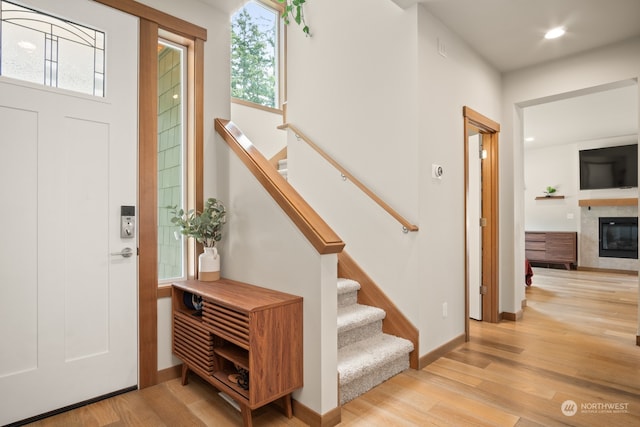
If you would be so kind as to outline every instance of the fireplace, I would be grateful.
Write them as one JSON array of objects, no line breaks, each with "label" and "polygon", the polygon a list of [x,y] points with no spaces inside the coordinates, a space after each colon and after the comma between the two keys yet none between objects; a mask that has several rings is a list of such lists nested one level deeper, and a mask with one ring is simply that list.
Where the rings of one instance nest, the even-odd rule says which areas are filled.
[{"label": "fireplace", "polygon": [[638,217],[599,217],[599,256],[602,257],[638,259]]}]

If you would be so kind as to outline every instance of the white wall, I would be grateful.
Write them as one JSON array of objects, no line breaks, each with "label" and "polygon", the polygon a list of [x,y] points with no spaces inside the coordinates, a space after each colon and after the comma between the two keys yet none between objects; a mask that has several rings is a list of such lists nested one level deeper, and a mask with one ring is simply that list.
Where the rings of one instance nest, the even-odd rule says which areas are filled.
[{"label": "white wall", "polygon": [[[297,27],[289,28],[288,120],[297,127],[400,213],[414,223],[418,222],[417,200],[418,176],[416,125],[417,85],[416,12],[402,10],[387,0],[359,0],[346,3],[333,0],[309,3],[306,14],[314,19],[310,23],[313,38],[305,38]],[[417,282],[417,254],[414,250],[416,235],[402,234],[402,226],[348,182],[341,181],[340,174],[290,133],[288,147],[289,180],[346,242],[346,250],[384,289],[405,314],[417,324],[419,306],[413,288]],[[357,24],[350,18],[359,14]]]},{"label": "white wall", "polygon": [[503,96],[501,168],[511,177],[513,184],[501,181],[501,222],[505,221],[501,230],[501,250],[514,254],[512,265],[514,269],[506,269],[501,272],[501,308],[506,311],[512,311],[520,308],[521,301],[525,299],[523,286],[513,287],[508,284],[520,281],[522,272],[520,266],[524,264],[524,187],[524,157],[521,107],[542,103],[546,100],[562,94],[640,77],[640,37],[625,42],[533,67],[508,73],[503,76]]},{"label": "white wall", "polygon": [[[417,100],[415,90],[417,79],[416,46],[416,11],[404,11],[388,0],[324,0],[305,3],[305,14],[313,36],[306,38],[294,23],[288,31],[288,99],[287,120],[297,126],[339,162],[348,165],[350,170],[403,215],[415,221],[417,210],[416,108]],[[403,168],[392,168],[401,163]],[[392,173],[387,173],[390,164]]]},{"label": "white wall", "polygon": [[[416,287],[420,308],[421,352],[426,352],[439,346],[464,332],[464,278],[465,267],[464,238],[465,234],[464,185],[464,149],[463,106],[468,106],[500,124],[501,119],[500,98],[500,75],[445,26],[423,8],[419,7],[419,120],[420,216],[421,233],[419,258],[420,262],[419,281]],[[443,166],[444,174],[441,180],[432,179],[430,166],[435,163]],[[447,56],[443,57],[438,52],[438,41],[446,45]],[[448,317],[444,318],[442,314],[442,303],[448,304]],[[502,255],[499,261],[501,270],[506,263]],[[500,181],[509,179],[500,170]]]},{"label": "white wall", "polygon": [[[421,229],[416,233],[402,234],[400,225],[365,198],[305,146],[289,136],[289,179],[337,231],[347,244],[346,250],[356,259],[420,330],[419,354],[423,355],[464,333],[464,142],[462,107],[467,105],[498,122],[500,118],[500,76],[457,37],[419,5],[403,10],[386,0],[328,1],[309,3],[307,14],[313,37],[304,38],[289,30],[288,119],[388,203]],[[446,173],[441,181],[431,180],[431,163],[442,164]],[[446,42],[448,55],[445,59],[437,53],[437,38]],[[442,317],[442,305],[447,302],[448,316]],[[357,26],[351,17],[359,15]]]},{"label": "white wall", "polygon": [[337,407],[337,285],[337,255],[319,255],[313,247],[267,192],[224,142],[220,142],[216,148],[219,162],[217,166],[218,172],[228,183],[220,195],[228,202],[228,219],[224,238],[220,248],[222,260],[221,271],[225,277],[301,296],[305,299],[303,307],[304,315],[304,388],[294,393],[294,398],[317,413],[322,414]]},{"label": "white wall", "polygon": [[[616,198],[637,197],[638,189],[607,189],[583,191],[579,190],[579,163],[578,154],[579,150],[637,143],[638,138],[629,136],[577,142],[545,147],[524,149],[524,197],[525,231],[580,231],[580,219],[581,211],[578,205],[578,200],[596,198]],[[565,199],[554,199],[534,200],[542,195],[547,186],[553,186],[557,188],[557,195],[563,195]]]},{"label": "white wall", "polygon": [[[579,225],[579,208],[577,204],[578,180],[576,143],[525,150],[524,175],[525,230],[530,231],[578,231]],[[544,191],[548,185],[557,188],[556,195],[562,195],[566,199],[553,199],[535,200],[536,197],[544,196]]]},{"label": "white wall", "polygon": [[231,120],[236,124],[263,155],[268,159],[272,157],[285,147],[287,143],[287,132],[276,128],[284,123],[282,113],[277,113],[258,108],[251,107],[235,102],[231,104]]}]

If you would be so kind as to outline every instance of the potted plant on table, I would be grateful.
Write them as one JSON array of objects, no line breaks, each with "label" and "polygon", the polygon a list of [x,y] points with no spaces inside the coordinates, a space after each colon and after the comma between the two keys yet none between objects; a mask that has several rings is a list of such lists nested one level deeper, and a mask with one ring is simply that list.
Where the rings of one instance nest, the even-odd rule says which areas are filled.
[{"label": "potted plant on table", "polygon": [[226,221],[226,210],[224,204],[216,198],[208,198],[202,212],[198,212],[194,209],[185,212],[183,209],[179,209],[175,206],[169,207],[173,215],[171,222],[180,227],[180,234],[193,238],[204,246],[204,253],[199,256],[198,278],[202,281],[214,281],[220,279],[220,257],[214,244],[222,239],[222,229]]}]

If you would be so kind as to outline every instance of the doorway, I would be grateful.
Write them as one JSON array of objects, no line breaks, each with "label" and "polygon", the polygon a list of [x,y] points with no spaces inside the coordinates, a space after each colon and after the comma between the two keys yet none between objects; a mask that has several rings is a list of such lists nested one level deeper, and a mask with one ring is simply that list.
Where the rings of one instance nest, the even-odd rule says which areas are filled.
[{"label": "doorway", "polygon": [[0,161],[0,197],[11,205],[0,216],[6,226],[0,246],[1,269],[0,311],[5,321],[0,326],[3,350],[0,354],[0,425],[11,423],[108,394],[137,388],[137,343],[137,287],[138,267],[135,252],[138,234],[128,221],[134,215],[137,196],[137,101],[130,95],[137,92],[137,20],[90,1],[70,0],[63,5],[48,3],[42,12],[3,1],[2,22],[3,75],[0,79],[0,118],[2,157]]},{"label": "doorway", "polygon": [[468,107],[464,106],[463,109],[464,125],[465,169],[465,298],[465,337],[469,340],[469,320],[471,315],[476,319],[494,323],[499,321],[499,307],[498,256],[499,252],[498,233],[498,210],[499,206],[498,189],[498,137],[500,125]]}]

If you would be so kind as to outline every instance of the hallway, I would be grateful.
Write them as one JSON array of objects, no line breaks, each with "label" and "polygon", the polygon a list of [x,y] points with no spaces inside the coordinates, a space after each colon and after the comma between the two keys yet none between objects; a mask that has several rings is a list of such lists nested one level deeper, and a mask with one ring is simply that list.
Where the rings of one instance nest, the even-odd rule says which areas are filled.
[{"label": "hallway", "polygon": [[[635,426],[640,424],[640,347],[635,345],[638,280],[637,276],[534,268],[533,287],[527,289],[528,304],[522,321],[495,324],[476,322],[471,323],[472,340],[420,371],[408,370],[344,406],[341,426],[498,426]],[[241,416],[203,382],[192,376],[189,387],[182,387],[177,379],[143,390],[129,393],[38,422],[33,426],[211,426],[222,427],[242,425]],[[253,413],[254,426],[305,426],[298,418],[289,420],[271,406]],[[573,416],[563,415],[564,411],[576,410]],[[573,407],[562,404],[570,400],[577,404]]]}]

